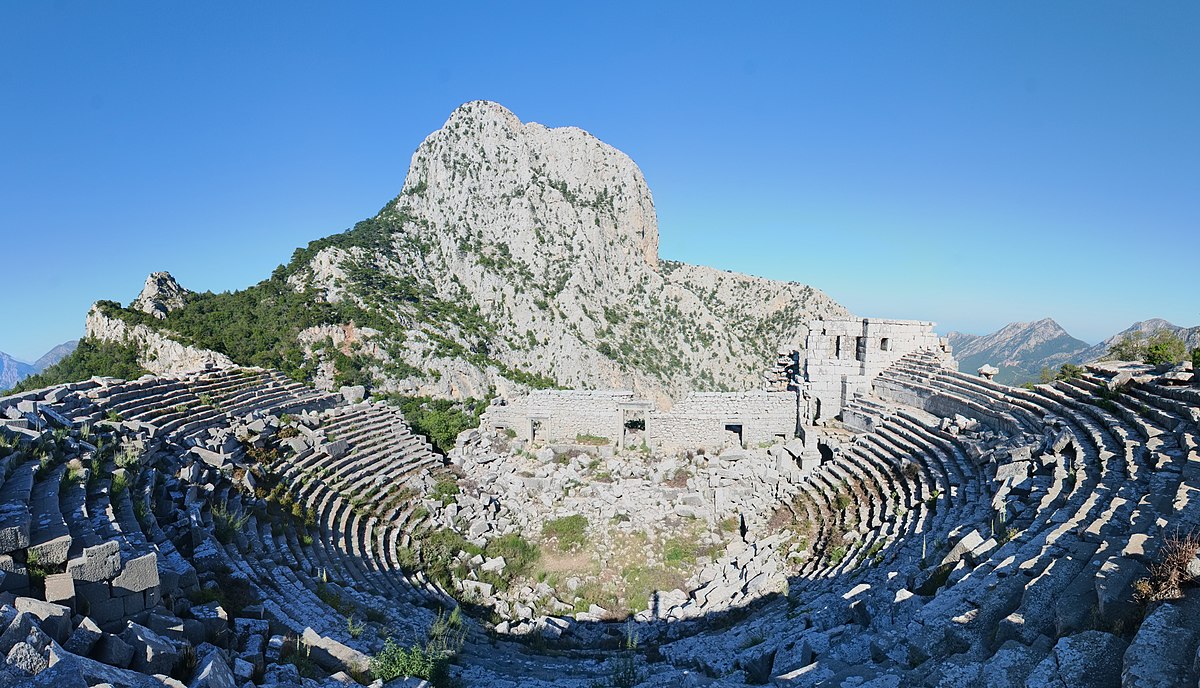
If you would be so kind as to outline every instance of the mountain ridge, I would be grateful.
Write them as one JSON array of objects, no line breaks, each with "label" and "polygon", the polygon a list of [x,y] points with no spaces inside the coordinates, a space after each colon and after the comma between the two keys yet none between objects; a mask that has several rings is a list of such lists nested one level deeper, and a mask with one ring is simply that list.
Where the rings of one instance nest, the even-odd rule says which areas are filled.
[{"label": "mountain ridge", "polygon": [[[89,318],[89,334],[111,338],[166,337],[197,350],[209,349],[242,364],[271,364],[330,388],[350,382],[368,383],[387,393],[472,399],[526,386],[627,387],[666,404],[690,390],[737,390],[757,387],[780,345],[802,345],[811,318],[847,315],[846,309],[815,288],[659,259],[657,222],[652,196],[641,172],[631,158],[576,127],[553,128],[526,122],[496,103],[474,100],[457,108],[414,152],[400,194],[372,218],[300,249],[265,282],[229,295],[192,294],[152,275],[147,284],[180,296],[177,303],[154,305],[142,296],[129,308],[103,301]],[[204,317],[219,311],[244,323],[214,323]],[[213,326],[240,329],[237,337],[205,332]],[[169,357],[143,361],[148,369],[170,367]],[[265,332],[271,319],[288,332]]]},{"label": "mountain ridge", "polygon": [[946,334],[954,350],[961,371],[972,373],[986,363],[1000,368],[995,380],[1006,384],[1015,385],[1039,380],[1042,368],[1055,369],[1065,364],[1080,365],[1102,359],[1111,347],[1125,336],[1134,333],[1148,334],[1165,329],[1181,337],[1189,349],[1200,347],[1200,326],[1190,328],[1177,326],[1164,319],[1153,318],[1137,322],[1096,344],[1091,345],[1070,335],[1064,328],[1051,318],[1044,318],[1037,321],[1011,323],[985,336],[951,331]]},{"label": "mountain ridge", "polygon": [[42,371],[58,362],[71,353],[78,344],[78,340],[70,340],[52,348],[32,363],[27,363],[19,360],[4,352],[0,351],[0,391],[11,389],[23,380]]}]

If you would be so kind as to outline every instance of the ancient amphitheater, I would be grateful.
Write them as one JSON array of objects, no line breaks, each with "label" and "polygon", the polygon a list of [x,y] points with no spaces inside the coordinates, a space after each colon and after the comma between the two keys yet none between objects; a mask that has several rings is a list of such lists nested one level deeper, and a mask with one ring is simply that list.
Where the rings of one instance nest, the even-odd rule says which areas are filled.
[{"label": "ancient amphitheater", "polygon": [[[621,391],[547,392],[498,401],[446,458],[410,431],[396,407],[301,386],[270,370],[229,367],[127,381],[101,378],[0,399],[0,492],[1,686],[278,686],[371,683],[370,662],[390,638],[403,647],[423,640],[433,625],[461,637],[450,680],[469,686],[713,685],[852,686],[1196,686],[1200,609],[1189,581],[1198,564],[1186,535],[1200,524],[1200,392],[1186,371],[1116,363],[1091,365],[1081,377],[1023,390],[959,372],[929,323],[843,319],[813,322],[804,351],[784,351],[761,391],[693,396],[667,412]],[[568,512],[636,531],[641,521],[693,521],[725,538],[678,589],[655,591],[645,608],[622,620],[602,608],[575,609],[559,588],[544,609],[525,600],[536,586],[501,596],[482,575],[505,562],[454,552],[462,579],[447,591],[411,561],[414,534],[433,526],[454,528],[477,544]],[[458,474],[462,490],[435,498],[440,479]]]}]

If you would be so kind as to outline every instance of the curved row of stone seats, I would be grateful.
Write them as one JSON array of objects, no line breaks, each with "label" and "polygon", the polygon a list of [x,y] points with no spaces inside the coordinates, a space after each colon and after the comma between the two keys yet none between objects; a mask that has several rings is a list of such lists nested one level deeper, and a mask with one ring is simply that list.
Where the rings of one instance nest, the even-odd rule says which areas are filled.
[{"label": "curved row of stone seats", "polygon": [[[1104,407],[1096,396],[1105,381],[1086,377],[1080,380],[1063,382],[1029,392],[1004,388],[994,389],[998,398],[1022,398],[1023,405],[1041,410],[1044,418],[1061,419],[1073,427],[1072,438],[1082,450],[1080,470],[1096,480],[1090,488],[1070,498],[1076,512],[1067,520],[1046,510],[1031,522],[1033,537],[1017,537],[1036,544],[1039,536],[1054,543],[1060,552],[1070,552],[1056,568],[1044,555],[1024,562],[1028,570],[1037,571],[1037,585],[1030,585],[1022,595],[1022,603],[1006,618],[1010,627],[1028,616],[1036,616],[1037,604],[1026,598],[1033,597],[1043,606],[1047,590],[1059,598],[1053,609],[1054,633],[1060,635],[1081,630],[1088,620],[1080,618],[1080,610],[1098,609],[1101,618],[1120,618],[1111,607],[1120,607],[1121,597],[1140,569],[1124,555],[1130,553],[1129,534],[1140,522],[1130,516],[1134,506],[1150,506],[1145,498],[1151,489],[1145,477],[1152,472],[1141,461],[1147,452],[1137,450],[1141,441],[1163,436],[1179,423],[1178,416],[1183,409],[1176,403],[1140,399],[1143,403],[1158,408],[1168,407],[1176,415],[1148,413],[1132,408],[1118,398],[1115,406]],[[1165,464],[1178,463],[1183,453],[1174,439],[1165,440],[1152,449],[1169,457]],[[1039,531],[1037,522],[1078,525],[1082,540],[1073,537],[1060,526],[1045,533]],[[947,386],[987,388],[995,383],[953,380]],[[1088,500],[1106,490],[1114,497]],[[1146,547],[1144,538],[1135,547],[1140,552]],[[960,373],[938,373],[952,379]],[[1138,385],[1138,394],[1145,394],[1147,389]],[[1148,519],[1140,518],[1141,528],[1148,524]],[[1039,628],[1049,628],[1044,620]],[[1098,598],[1097,590],[1106,593]]]},{"label": "curved row of stone seats", "polygon": [[312,388],[290,379],[278,371],[259,368],[232,368],[201,372],[186,379],[190,391],[197,396],[209,400],[211,404],[234,417],[248,416],[260,414],[279,415],[306,410],[329,408],[339,397]]},{"label": "curved row of stone seats", "polygon": [[[1119,395],[1100,394],[1113,377],[1095,369],[1082,378],[1032,390],[1015,389],[946,369],[936,357],[915,356],[897,370],[885,372],[875,387],[881,398],[851,401],[856,427],[870,431],[843,446],[832,462],[852,475],[913,473],[909,471],[875,471],[850,457],[870,454],[883,463],[917,464],[931,446],[943,459],[935,469],[923,464],[911,494],[931,493],[940,478],[950,486],[925,532],[944,532],[945,542],[925,548],[922,538],[909,534],[886,546],[882,567],[844,567],[830,576],[793,579],[786,608],[770,604],[734,629],[706,631],[659,647],[663,655],[682,662],[700,656],[709,674],[744,677],[765,660],[776,685],[1077,685],[1066,678],[1087,651],[1106,659],[1105,682],[1122,672],[1127,685],[1194,685],[1199,601],[1189,588],[1183,600],[1152,606],[1140,629],[1131,587],[1153,560],[1162,537],[1200,510],[1200,485],[1188,485],[1200,477],[1196,429],[1200,392],[1163,386],[1135,377]],[[798,514],[825,513],[839,474],[822,465],[813,487],[796,505]],[[904,419],[903,432],[884,427],[887,416]],[[934,575],[913,556],[914,550],[942,571]],[[962,433],[969,420],[983,423],[985,429]],[[935,423],[917,409],[938,415]]]},{"label": "curved row of stone seats", "polygon": [[[107,446],[116,448],[118,435],[141,449],[137,456],[109,450],[102,462],[35,461],[33,451],[10,451],[0,443],[0,464],[8,509],[19,521],[15,567],[0,563],[6,585],[19,585],[27,593],[24,560],[31,557],[42,565],[67,565],[76,583],[70,602],[115,632],[129,619],[158,619],[170,630],[173,610],[210,629],[216,619],[200,615],[211,605],[191,606],[179,596],[164,598],[165,591],[139,586],[141,581],[171,578],[174,593],[190,573],[192,586],[214,584],[212,565],[228,566],[231,575],[251,581],[268,614],[290,632],[334,658],[333,666],[351,666],[336,657],[356,659],[360,669],[367,655],[353,650],[378,651],[384,635],[394,635],[404,644],[419,640],[435,615],[423,605],[446,598],[430,595],[423,580],[413,587],[389,562],[396,553],[379,551],[379,545],[396,542],[383,514],[366,519],[337,492],[325,490],[322,522],[325,538],[310,538],[287,525],[277,529],[242,508],[242,495],[230,490],[236,464],[226,464],[223,471],[194,459],[178,441],[178,419],[153,412],[153,407],[185,399],[177,384],[149,378],[128,383],[105,379],[89,388],[100,392],[80,403],[73,432],[84,432],[84,422],[108,438]],[[401,478],[419,479],[441,463],[425,443],[405,431],[389,442],[349,440],[358,449],[354,460],[340,465],[341,490],[360,489],[361,474],[382,470]],[[208,396],[218,405],[221,398],[246,414],[279,413],[331,400],[329,395],[300,394],[300,401],[254,393],[244,387],[234,396]],[[218,549],[205,546],[215,528],[208,504],[228,504],[234,515],[249,513],[248,526],[255,534]],[[342,603],[331,605],[325,591],[331,589],[361,617],[379,614],[359,641],[345,620]],[[219,411],[190,422],[202,432],[229,432],[233,414]],[[50,434],[44,418],[35,422],[13,419],[16,425],[30,425],[29,438]],[[219,388],[220,379],[208,381],[206,396]],[[387,506],[400,516],[402,503],[393,499]],[[390,487],[375,489],[381,500],[391,494]],[[199,576],[189,560],[206,563]],[[268,375],[266,387],[284,387]]]},{"label": "curved row of stone seats", "polygon": [[[868,505],[858,505],[855,521],[859,537],[853,537],[836,564],[821,566],[818,558],[808,561],[798,574],[809,581],[847,575],[870,556],[872,563],[902,559],[912,563],[926,557],[924,551],[918,556],[902,548],[919,534],[921,540],[939,541],[963,523],[987,523],[986,510],[979,508],[979,474],[953,442],[933,436],[927,426],[936,424],[935,419],[919,412],[893,408],[885,410],[883,405],[859,407],[873,416],[868,421],[874,430],[860,435],[814,472],[806,484],[817,489],[804,489],[800,506],[807,514],[818,513],[823,530],[817,539],[827,539],[849,530],[843,510],[831,503],[829,495],[840,493],[844,485],[857,483],[864,485]],[[841,542],[834,542],[826,548],[843,546]]]},{"label": "curved row of stone seats", "polygon": [[[250,535],[244,538],[241,533],[221,548],[223,561],[251,583],[264,605],[293,633],[300,635],[311,630],[357,652],[368,653],[379,650],[384,635],[396,635],[401,642],[416,640],[432,619],[431,612],[408,604],[406,598],[367,590],[361,582],[342,577],[343,568],[337,565],[315,565],[309,562],[308,547],[320,548],[321,539],[314,539],[312,546],[300,546],[289,524],[266,525],[250,513],[242,513],[241,496],[224,493],[217,496],[237,521],[240,515],[245,518],[243,530]],[[351,630],[359,624],[369,632]],[[377,617],[384,625],[379,627],[372,617]]]},{"label": "curved row of stone seats", "polygon": [[317,448],[308,448],[285,462],[279,476],[296,490],[296,500],[315,515],[321,535],[299,551],[298,562],[308,571],[324,573],[353,584],[357,588],[423,604],[452,602],[447,595],[418,576],[411,577],[403,571],[396,556],[396,545],[415,525],[397,519],[410,513],[403,510],[410,501],[406,495],[420,493],[409,486],[411,481],[423,479],[443,462],[422,439],[410,433],[396,409],[382,404],[357,404],[333,409],[320,418]]}]

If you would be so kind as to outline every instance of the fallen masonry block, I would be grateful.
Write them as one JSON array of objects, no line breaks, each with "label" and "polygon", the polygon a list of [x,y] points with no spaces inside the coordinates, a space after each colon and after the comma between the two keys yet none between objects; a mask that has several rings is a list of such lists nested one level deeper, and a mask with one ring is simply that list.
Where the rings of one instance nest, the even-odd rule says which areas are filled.
[{"label": "fallen masonry block", "polygon": [[156,553],[150,553],[125,562],[120,573],[112,579],[111,584],[114,597],[118,597],[142,592],[160,585]]},{"label": "fallen masonry block", "polygon": [[119,543],[115,540],[111,540],[102,544],[84,549],[82,556],[68,562],[67,571],[74,580],[79,581],[93,583],[110,580],[119,570],[121,562]]},{"label": "fallen masonry block", "polygon": [[14,606],[19,612],[27,614],[37,619],[37,623],[41,630],[58,642],[65,642],[70,635],[72,630],[71,619],[72,614],[70,609],[64,606],[31,598],[19,597],[14,600]]},{"label": "fallen masonry block", "polygon": [[132,622],[128,622],[125,630],[120,635],[121,639],[133,649],[130,668],[143,673],[156,674],[169,674],[177,658],[177,651],[171,642],[143,626]]}]

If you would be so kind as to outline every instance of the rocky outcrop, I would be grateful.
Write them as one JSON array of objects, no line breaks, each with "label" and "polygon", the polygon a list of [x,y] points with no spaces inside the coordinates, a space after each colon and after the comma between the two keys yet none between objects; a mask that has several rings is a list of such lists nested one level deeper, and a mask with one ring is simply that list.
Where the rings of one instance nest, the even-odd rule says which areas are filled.
[{"label": "rocky outcrop", "polygon": [[[480,101],[463,105],[415,151],[401,195],[380,214],[400,227],[381,247],[356,246],[350,240],[320,249],[289,278],[293,287],[332,301],[348,300],[401,321],[403,336],[379,344],[391,353],[379,359],[381,372],[398,359],[415,374],[391,378],[396,388],[452,397],[481,384],[505,387],[505,369],[529,371],[570,387],[627,387],[662,401],[690,390],[755,389],[780,342],[803,342],[806,322],[815,317],[846,314],[846,310],[813,288],[660,260],[654,202],[640,170],[629,157],[582,130],[524,123],[499,104]],[[394,293],[418,293],[473,313],[469,317],[431,322]],[[479,356],[446,356],[447,340]],[[380,282],[400,287],[381,295]],[[461,371],[464,358],[475,372]]]},{"label": "rocky outcrop", "polygon": [[147,313],[159,319],[164,319],[170,311],[180,308],[184,305],[186,295],[191,293],[179,285],[169,272],[152,272],[147,278],[143,289],[137,298],[131,303],[131,308]]},{"label": "rocky outcrop", "polygon": [[182,344],[163,333],[144,325],[131,325],[122,320],[106,316],[98,305],[92,305],[86,320],[86,336],[103,341],[135,345],[139,352],[139,364],[148,371],[158,374],[198,370],[209,366],[230,367],[234,365],[228,357],[219,353]]}]

